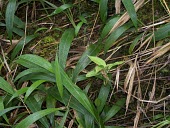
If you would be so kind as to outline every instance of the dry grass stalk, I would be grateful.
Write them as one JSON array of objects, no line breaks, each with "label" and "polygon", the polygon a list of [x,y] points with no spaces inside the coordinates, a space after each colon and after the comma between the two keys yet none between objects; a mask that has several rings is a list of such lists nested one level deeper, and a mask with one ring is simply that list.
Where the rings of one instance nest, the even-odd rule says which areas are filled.
[{"label": "dry grass stalk", "polygon": [[116,71],[117,72],[116,75],[115,85],[117,90],[118,90],[119,82],[120,71],[120,67],[118,67]]},{"label": "dry grass stalk", "polygon": [[131,64],[127,75],[125,81],[124,87],[125,91],[127,87],[129,84],[129,86],[127,93],[126,106],[126,110],[127,112],[130,100],[132,94],[133,86],[135,75],[136,69],[136,65],[138,56],[136,56],[135,61],[133,64],[131,61],[130,65]]},{"label": "dry grass stalk", "polygon": [[119,14],[120,13],[121,1],[122,0],[115,0],[115,4],[116,14]]},{"label": "dry grass stalk", "polygon": [[170,51],[170,42],[168,43],[163,46],[158,50],[151,55],[151,58],[145,63],[147,64],[151,63],[153,61],[163,55],[169,51]]}]

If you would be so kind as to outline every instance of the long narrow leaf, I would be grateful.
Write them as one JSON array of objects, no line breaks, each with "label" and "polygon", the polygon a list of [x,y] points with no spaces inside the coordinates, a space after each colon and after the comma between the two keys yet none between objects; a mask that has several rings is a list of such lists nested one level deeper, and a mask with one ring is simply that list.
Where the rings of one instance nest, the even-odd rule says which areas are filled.
[{"label": "long narrow leaf", "polygon": [[15,92],[11,85],[1,77],[0,78],[0,89],[1,89],[9,93],[9,94],[13,94]]},{"label": "long narrow leaf", "polygon": [[63,34],[61,38],[61,40],[59,44],[59,62],[60,66],[64,69],[66,65],[67,56],[71,45],[72,40],[73,42],[74,34],[74,29],[67,29]]},{"label": "long narrow leaf", "polygon": [[28,90],[26,92],[24,99],[24,101],[26,101],[29,95],[40,85],[46,81],[44,80],[39,80],[35,82],[28,88]]},{"label": "long narrow leaf", "polygon": [[108,8],[107,10],[108,3],[108,0],[100,0],[99,4],[100,8],[99,13],[100,11],[100,16],[103,22],[105,22],[107,18],[107,12]]},{"label": "long narrow leaf", "polygon": [[20,41],[15,47],[13,50],[12,54],[11,55],[11,59],[13,60],[19,52],[23,47],[23,46],[27,44],[32,40],[38,36],[36,35],[31,35],[27,36]]},{"label": "long narrow leaf", "polygon": [[100,52],[103,47],[103,43],[102,45],[101,40],[99,40],[98,43],[94,44],[92,44],[88,47],[79,60],[77,64],[75,70],[74,68],[73,77],[73,81],[76,82],[77,80],[78,74],[92,61],[87,57],[90,56],[95,56]]},{"label": "long narrow leaf", "polygon": [[132,0],[122,0],[123,3],[132,21],[135,27],[137,28],[137,16],[134,5],[133,4]]},{"label": "long narrow leaf", "polygon": [[57,111],[61,109],[58,108],[50,108],[48,109],[39,111],[32,114],[27,117],[14,127],[17,128],[26,128],[30,126],[30,125],[38,120],[43,117],[49,114]]},{"label": "long narrow leaf", "polygon": [[9,2],[6,9],[5,19],[7,32],[10,40],[12,43],[12,35],[13,27],[14,17],[16,6],[16,0],[9,0]]},{"label": "long narrow leaf", "polygon": [[56,53],[55,63],[54,61],[53,67],[55,75],[56,81],[57,86],[60,94],[62,98],[63,96],[63,86],[60,72],[60,68],[58,60],[58,57]]}]

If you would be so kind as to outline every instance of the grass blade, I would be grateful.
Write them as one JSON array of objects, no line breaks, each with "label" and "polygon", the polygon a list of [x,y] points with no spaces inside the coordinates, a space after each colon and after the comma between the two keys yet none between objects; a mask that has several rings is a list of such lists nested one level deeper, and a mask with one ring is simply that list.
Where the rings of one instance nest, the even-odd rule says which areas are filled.
[{"label": "grass blade", "polygon": [[[20,62],[21,66],[22,64],[25,65],[25,67],[30,67],[29,63],[31,62],[34,67],[38,66],[51,72],[53,72],[52,66],[48,61],[43,58],[36,55],[28,54],[23,55],[19,56],[17,61],[16,62],[18,61],[19,63],[19,60],[23,60],[24,61]],[[25,60],[27,63],[24,63]]]},{"label": "grass blade", "polygon": [[6,113],[14,109],[24,107],[22,106],[13,106],[15,107],[11,107],[1,110],[0,113],[0,117]]},{"label": "grass blade", "polygon": [[99,9],[101,20],[102,18],[102,22],[105,22],[107,18],[107,12],[108,8],[107,10],[108,0],[100,0],[99,5],[99,7],[100,11]]},{"label": "grass blade", "polygon": [[23,87],[25,88],[22,88],[16,91],[13,95],[8,102],[9,103],[10,102],[15,98],[25,93],[28,89],[28,87]]},{"label": "grass blade", "polygon": [[23,46],[27,44],[32,40],[38,36],[36,35],[30,35],[25,37],[27,38],[25,39],[23,38],[16,46],[11,54],[11,59],[13,60],[19,52],[23,47]]},{"label": "grass blade", "polygon": [[18,124],[14,127],[17,128],[26,128],[30,126],[28,125],[30,125],[38,120],[43,117],[51,113],[55,112],[62,109],[57,108],[50,108],[48,109],[42,110],[34,113],[30,115],[23,120]]},{"label": "grass blade", "polygon": [[35,82],[28,88],[28,90],[26,92],[24,99],[24,101],[26,101],[29,95],[40,85],[45,82],[47,81],[44,80],[39,80]]},{"label": "grass blade", "polygon": [[154,36],[155,34],[155,40],[158,41],[165,38],[170,36],[170,23],[167,23],[167,24],[161,27],[156,31],[155,32]]},{"label": "grass blade", "polygon": [[125,101],[127,101],[123,98],[121,99],[120,100],[116,102],[116,104],[112,106],[110,110],[109,110],[104,118],[104,122],[108,121],[108,120],[114,116],[125,104]]},{"label": "grass blade", "polygon": [[60,66],[64,69],[66,65],[67,56],[71,45],[72,40],[73,42],[74,36],[74,29],[70,28],[72,29],[67,29],[63,34],[61,38],[61,40],[59,44],[59,62]]},{"label": "grass blade", "polygon": [[97,98],[99,102],[98,106],[97,107],[98,112],[101,113],[103,109],[106,104],[107,99],[109,95],[110,90],[110,86],[108,85],[102,85],[101,89],[100,90],[99,94]]},{"label": "grass blade", "polygon": [[105,44],[104,48],[105,54],[107,51],[115,42],[122,34],[132,26],[132,24],[130,22],[118,28],[114,31],[111,33],[111,34],[106,40],[104,44]]},{"label": "grass blade", "polygon": [[[41,107],[42,101],[39,102],[35,100],[37,99],[34,98],[34,96],[32,96],[28,97],[28,99],[26,101],[26,105],[28,106],[32,113],[34,113],[41,110]],[[50,125],[46,117],[44,117],[38,120],[42,123],[40,124],[43,124],[43,126],[46,126],[44,127],[49,128],[49,124]]]},{"label": "grass blade", "polygon": [[56,53],[56,55],[55,62],[51,65],[53,65],[53,69],[55,74],[56,83],[60,94],[62,98],[63,96],[63,86],[60,72],[60,68],[58,60],[58,57]]},{"label": "grass blade", "polygon": [[5,19],[7,32],[10,40],[12,44],[12,33],[13,29],[14,17],[16,6],[16,0],[9,0],[9,2],[6,9]]},{"label": "grass blade", "polygon": [[0,78],[0,89],[1,89],[9,93],[10,94],[14,94],[15,91],[14,90],[10,84],[1,77]]},{"label": "grass blade", "polygon": [[75,70],[74,68],[73,77],[73,81],[76,82],[77,80],[78,74],[92,61],[87,57],[90,56],[96,56],[101,50],[103,46],[103,45],[100,40],[97,44],[92,44],[88,47],[79,60],[77,64]]},{"label": "grass blade", "polygon": [[132,21],[135,27],[137,28],[137,16],[134,5],[133,4],[132,0],[122,0],[123,3]]}]

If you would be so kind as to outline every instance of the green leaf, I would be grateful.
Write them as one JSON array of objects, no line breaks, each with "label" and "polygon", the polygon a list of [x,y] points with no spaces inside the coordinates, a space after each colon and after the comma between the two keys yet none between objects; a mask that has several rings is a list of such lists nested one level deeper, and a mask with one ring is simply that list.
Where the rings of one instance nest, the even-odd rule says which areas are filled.
[{"label": "green leaf", "polygon": [[106,67],[106,62],[102,59],[98,57],[92,56],[88,56],[92,62],[93,61],[95,63],[100,66]]},{"label": "green leaf", "polygon": [[75,35],[77,36],[80,29],[83,24],[83,22],[79,22],[75,28]]},{"label": "green leaf", "polygon": [[[1,95],[0,97],[0,111],[3,110],[4,110],[4,99]],[[9,125],[9,121],[5,113],[3,116],[2,114],[2,116]]]},{"label": "green leaf", "polygon": [[170,23],[168,23],[166,24],[161,27],[156,31],[155,30],[154,36],[155,34],[155,40],[158,41],[165,38],[170,36]]},{"label": "green leaf", "polygon": [[4,90],[5,91],[10,94],[14,94],[15,91],[14,90],[10,84],[1,77],[0,78],[0,89]]},{"label": "green leaf", "polygon": [[97,107],[98,112],[101,113],[105,105],[106,105],[107,99],[109,95],[110,90],[110,86],[108,85],[102,85],[101,89],[100,90],[99,94],[97,98],[100,102],[100,103]]},{"label": "green leaf", "polygon": [[25,29],[25,24],[19,17],[15,16],[14,17],[14,24],[18,26],[15,27]]},{"label": "green leaf", "polygon": [[26,92],[24,99],[24,101],[26,101],[30,94],[40,85],[45,82],[47,81],[44,80],[39,80],[35,82],[34,82],[28,89]]},{"label": "green leaf", "polygon": [[[48,61],[43,58],[36,55],[28,54],[23,55],[19,56],[17,61],[15,61],[21,64],[21,65],[24,64],[26,68],[27,66],[30,67],[29,62],[30,64],[30,62],[36,66],[34,67],[38,66],[47,70],[51,72],[53,72],[52,66]],[[21,60],[24,60],[22,62],[18,62]],[[29,63],[23,63],[25,62],[25,61]]]},{"label": "green leaf", "polygon": [[[42,103],[36,101],[35,96],[31,96],[27,98],[29,99],[26,100],[26,105],[28,106],[32,113],[34,113],[41,110],[41,105]],[[43,126],[46,126],[44,127],[49,128],[50,125],[46,117],[44,117],[38,120],[42,123],[40,124],[43,124]]]},{"label": "green leaf", "polygon": [[69,109],[67,107],[67,110],[64,115],[62,119],[58,128],[63,128],[65,123],[68,116]]},{"label": "green leaf", "polygon": [[134,40],[130,46],[129,50],[129,54],[132,54],[133,51],[138,42],[141,38],[143,36],[143,32],[142,34],[138,35]]},{"label": "green leaf", "polygon": [[115,17],[114,17],[107,22],[103,29],[101,33],[101,38],[104,39],[108,34],[112,28],[115,23],[117,22],[120,17],[121,16],[117,16]]},{"label": "green leaf", "polygon": [[61,38],[61,40],[59,44],[59,62],[60,66],[64,69],[66,65],[66,62],[68,54],[71,44],[72,40],[73,42],[74,36],[74,29],[70,28],[72,29],[67,29],[63,34]]},{"label": "green leaf", "polygon": [[24,107],[22,106],[13,106],[15,107],[11,107],[1,110],[0,111],[0,117],[6,113],[14,109]]},{"label": "green leaf", "polygon": [[22,77],[32,73],[41,72],[43,72],[49,74],[51,73],[47,70],[39,67],[35,67],[37,68],[30,68],[25,70],[21,72],[15,77],[14,82],[15,82]]},{"label": "green leaf", "polygon": [[60,13],[69,8],[73,6],[72,4],[65,4],[63,5],[62,5],[59,7],[53,12],[48,16],[52,16]]},{"label": "green leaf", "polygon": [[94,44],[92,44],[88,47],[79,60],[80,61],[78,61],[73,73],[73,81],[76,82],[77,80],[78,75],[91,61],[88,56],[96,56],[101,50],[103,46],[103,43],[102,45],[101,40],[99,40],[98,43]]},{"label": "green leaf", "polygon": [[22,88],[16,91],[15,92],[12,96],[8,102],[9,103],[10,102],[15,98],[23,94],[27,91],[28,87],[23,87],[25,88]]},{"label": "green leaf", "polygon": [[104,48],[105,54],[107,51],[115,42],[122,34],[132,26],[133,25],[129,22],[130,23],[125,24],[122,26],[118,28],[113,32],[111,34],[106,40],[104,43],[105,44]]},{"label": "green leaf", "polygon": [[124,63],[124,61],[118,61],[116,62],[111,64],[107,64],[107,67],[109,70],[113,67],[120,65]]},{"label": "green leaf", "polygon": [[122,0],[123,3],[132,21],[135,27],[137,28],[137,16],[134,5],[133,4],[132,0]]},{"label": "green leaf", "polygon": [[17,45],[16,45],[11,54],[11,59],[13,60],[19,52],[23,47],[23,46],[27,44],[32,40],[38,36],[36,35],[28,35],[30,36],[26,36],[26,38],[21,39]]},{"label": "green leaf", "polygon": [[63,86],[60,72],[60,68],[58,60],[58,57],[56,53],[56,56],[55,61],[53,65],[53,69],[55,74],[56,83],[61,97],[63,97]]},{"label": "green leaf", "polygon": [[100,16],[102,20],[102,22],[105,22],[107,18],[107,13],[108,7],[107,9],[108,4],[108,0],[100,0],[99,5],[99,7],[100,11],[99,9]]},{"label": "green leaf", "polygon": [[95,69],[91,71],[86,74],[86,77],[91,77],[99,75],[97,74],[99,73],[95,71]]},{"label": "green leaf", "polygon": [[27,128],[28,127],[33,123],[45,116],[51,113],[55,112],[62,109],[57,108],[50,108],[48,109],[42,110],[34,113],[30,115],[23,120],[14,127],[17,128]]},{"label": "green leaf", "polygon": [[16,0],[9,0],[9,2],[6,9],[5,19],[7,32],[10,40],[12,44],[12,33],[13,29],[14,17],[16,6]]},{"label": "green leaf", "polygon": [[116,104],[112,106],[110,110],[108,111],[103,119],[104,119],[104,122],[108,121],[109,119],[113,117],[116,113],[120,111],[121,108],[125,105],[125,101],[127,101],[123,98],[121,99],[120,100],[116,102]]}]

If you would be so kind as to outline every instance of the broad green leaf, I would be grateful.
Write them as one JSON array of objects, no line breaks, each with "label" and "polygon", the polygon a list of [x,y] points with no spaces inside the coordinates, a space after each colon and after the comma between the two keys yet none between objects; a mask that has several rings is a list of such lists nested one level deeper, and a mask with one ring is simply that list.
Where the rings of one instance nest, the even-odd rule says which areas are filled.
[{"label": "broad green leaf", "polygon": [[22,88],[16,91],[15,92],[12,96],[8,102],[9,103],[10,102],[15,98],[23,94],[27,91],[28,87],[23,87],[25,88]]},{"label": "broad green leaf", "polygon": [[63,34],[61,38],[61,40],[59,44],[59,62],[60,66],[64,69],[66,65],[66,62],[69,50],[72,42],[74,38],[74,29],[70,28],[72,29],[67,29]]},{"label": "broad green leaf", "polygon": [[95,68],[86,74],[86,77],[90,77],[99,75],[99,72],[103,69],[105,68],[102,66],[96,66]]},{"label": "broad green leaf", "polygon": [[96,56],[101,50],[103,46],[103,43],[102,45],[101,40],[99,40],[98,43],[94,44],[92,44],[88,47],[79,60],[80,61],[78,61],[73,73],[73,81],[76,82],[77,82],[77,78],[79,73],[88,65],[91,61],[88,56]]},{"label": "broad green leaf", "polygon": [[0,111],[0,117],[6,113],[12,110],[23,107],[24,106],[13,106],[15,107],[11,107],[1,110]]},{"label": "broad green leaf", "polygon": [[12,85],[11,85],[1,77],[0,78],[0,89],[4,90],[5,91],[10,94],[14,94],[15,91],[14,90],[12,87]]},{"label": "broad green leaf", "polygon": [[47,81],[44,80],[39,80],[35,82],[28,88],[28,90],[26,92],[24,99],[24,101],[26,101],[29,95],[40,85],[45,82]]},{"label": "broad green leaf", "polygon": [[134,40],[130,46],[129,50],[129,54],[132,54],[133,51],[138,42],[141,38],[143,34],[143,33],[139,35],[134,39]]},{"label": "broad green leaf", "polygon": [[60,5],[62,6],[55,8],[57,9],[48,16],[52,16],[60,13],[69,8],[73,6],[72,4],[63,4],[65,5]]},{"label": "broad green leaf", "polygon": [[129,22],[130,23],[125,24],[122,26],[118,28],[113,32],[111,34],[106,40],[104,43],[105,44],[104,48],[105,54],[107,51],[115,42],[122,34],[132,26],[133,25]]},{"label": "broad green leaf", "polygon": [[106,67],[106,62],[102,59],[98,57],[94,56],[88,56],[90,59],[92,61],[98,65],[101,66]]},{"label": "broad green leaf", "polygon": [[123,98],[121,99],[115,103],[116,104],[112,106],[110,110],[105,114],[107,115],[103,118],[105,123],[107,121],[109,120],[109,119],[113,117],[116,113],[120,111],[121,108],[125,105],[125,101],[127,101]]},{"label": "broad green leaf", "polygon": [[107,18],[107,14],[108,6],[107,8],[108,4],[108,0],[100,0],[99,5],[99,7],[100,11],[99,9],[100,16],[103,22],[105,22]]},{"label": "broad green leaf", "polygon": [[100,90],[99,94],[97,98],[100,102],[100,103],[97,107],[98,112],[101,113],[104,107],[107,103],[106,104],[107,100],[107,99],[109,95],[110,91],[110,85],[102,85],[101,89]]},{"label": "broad green leaf", "polygon": [[22,41],[18,41],[20,42],[16,45],[11,54],[11,59],[13,60],[19,52],[24,46],[25,45],[27,44],[32,40],[38,36],[36,35],[31,35],[27,36],[24,38],[20,40]]},{"label": "broad green leaf", "polygon": [[107,67],[109,70],[113,67],[120,65],[124,63],[124,61],[118,61],[116,62],[111,64],[107,64]]},{"label": "broad green leaf", "polygon": [[[21,62],[25,63],[23,62],[26,61],[28,62],[26,65],[27,66],[29,66],[29,61],[31,63],[35,65],[35,67],[38,66],[47,70],[51,72],[53,72],[52,66],[51,65],[48,61],[41,57],[36,55],[28,54],[23,55],[19,56],[17,61],[15,62],[19,62],[19,60],[25,60]],[[21,63],[20,63],[21,65],[23,64]]]},{"label": "broad green leaf", "polygon": [[155,34],[155,40],[158,41],[167,37],[170,37],[170,23],[166,23],[168,24],[164,25],[161,27],[156,31],[155,30],[154,36]]},{"label": "broad green leaf", "polygon": [[86,74],[86,77],[91,77],[99,75],[97,74],[99,73],[94,70],[91,71]]},{"label": "broad green leaf", "polygon": [[133,4],[132,0],[122,0],[123,3],[132,21],[135,27],[137,28],[137,16],[134,5]]},{"label": "broad green leaf", "polygon": [[42,110],[34,113],[30,115],[24,119],[19,123],[14,127],[16,128],[27,128],[33,123],[45,116],[51,113],[61,110],[62,109],[56,108],[50,108],[48,109]]},{"label": "broad green leaf", "polygon": [[[25,102],[27,106],[28,106],[32,113],[34,113],[41,110],[41,105],[42,103],[37,102],[35,98],[35,96],[31,96],[27,98],[26,102]],[[43,126],[46,126],[44,127],[49,128],[50,125],[46,117],[44,117],[38,120],[42,123],[40,124],[43,124]]]},{"label": "broad green leaf", "polygon": [[16,6],[16,0],[9,0],[9,2],[6,9],[5,19],[7,32],[10,40],[12,43],[12,33],[13,29],[14,17]]},{"label": "broad green leaf", "polygon": [[60,72],[60,68],[58,60],[58,57],[56,53],[56,55],[55,62],[51,65],[53,65],[53,69],[55,74],[56,84],[58,88],[59,92],[62,98],[63,96],[63,86]]},{"label": "broad green leaf", "polygon": [[75,35],[77,36],[79,31],[83,24],[83,22],[79,22],[75,28]]},{"label": "broad green leaf", "polygon": [[101,33],[101,38],[104,39],[108,34],[112,28],[115,23],[117,22],[120,17],[121,16],[117,16],[115,17],[114,17],[107,22],[103,29]]}]

